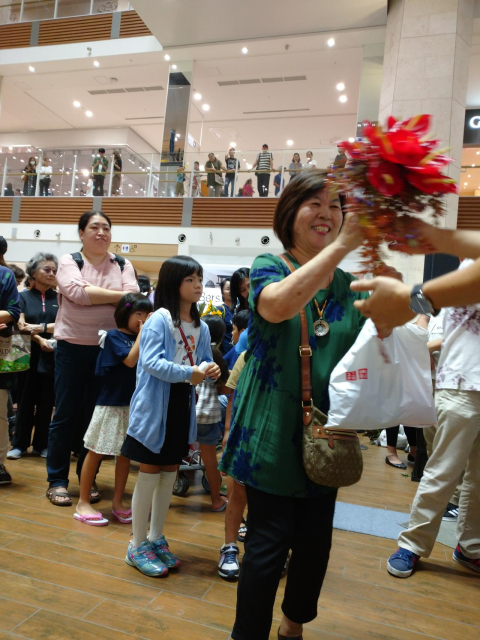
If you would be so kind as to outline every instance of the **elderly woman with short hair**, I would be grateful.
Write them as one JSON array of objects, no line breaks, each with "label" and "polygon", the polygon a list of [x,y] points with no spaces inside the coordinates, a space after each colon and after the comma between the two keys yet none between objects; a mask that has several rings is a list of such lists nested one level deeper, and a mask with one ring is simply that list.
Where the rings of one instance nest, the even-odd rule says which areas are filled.
[{"label": "elderly woman with short hair", "polygon": [[[54,405],[54,350],[49,341],[53,336],[58,306],[57,294],[55,290],[58,261],[54,254],[39,252],[26,264],[26,271],[31,284],[31,289],[20,293],[20,302],[21,314],[18,324],[19,328],[32,331],[32,341],[30,369],[18,375],[18,394],[17,399],[18,407],[15,432],[12,442],[12,448],[7,455],[7,459],[20,459],[33,443],[32,453],[45,457],[47,453],[48,431]],[[32,429],[35,424],[35,430],[32,444]]]},{"label": "elderly woman with short hair", "polygon": [[[277,588],[290,548],[292,552],[282,606],[283,614],[278,638],[302,638],[302,625],[317,617],[317,603],[328,563],[337,489],[315,484],[307,477],[302,461],[302,435],[303,431],[300,356],[301,326],[299,312],[305,307],[311,351],[311,380],[314,405],[327,414],[329,409],[328,386],[332,370],[354,343],[365,320],[353,305],[358,296],[349,290],[354,277],[338,268],[341,261],[364,241],[355,217],[343,217],[342,203],[338,194],[328,189],[321,171],[313,169],[297,176],[284,190],[275,212],[274,229],[295,269],[292,274],[280,257],[268,254],[257,257],[250,270],[250,320],[246,363],[237,387],[232,413],[230,434],[220,468],[237,481],[246,484],[249,528],[238,588],[236,622],[231,636],[236,640],[269,640]],[[238,548],[233,542],[229,552],[238,554]]]}]

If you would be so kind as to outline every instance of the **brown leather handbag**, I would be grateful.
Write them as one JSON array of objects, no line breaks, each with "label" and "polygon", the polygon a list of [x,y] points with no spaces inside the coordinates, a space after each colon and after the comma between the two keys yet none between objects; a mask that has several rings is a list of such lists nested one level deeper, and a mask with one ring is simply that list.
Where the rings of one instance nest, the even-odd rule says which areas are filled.
[{"label": "brown leather handbag", "polygon": [[[299,349],[301,368],[303,435],[303,464],[308,477],[315,483],[324,486],[338,488],[352,485],[360,480],[363,469],[363,462],[358,435],[355,431],[325,428],[328,417],[314,406],[312,398],[311,373],[311,365],[312,349],[309,343],[309,334],[305,309],[301,309],[300,313],[301,329],[301,341]],[[291,272],[295,271],[295,267],[286,255],[280,256]]]}]

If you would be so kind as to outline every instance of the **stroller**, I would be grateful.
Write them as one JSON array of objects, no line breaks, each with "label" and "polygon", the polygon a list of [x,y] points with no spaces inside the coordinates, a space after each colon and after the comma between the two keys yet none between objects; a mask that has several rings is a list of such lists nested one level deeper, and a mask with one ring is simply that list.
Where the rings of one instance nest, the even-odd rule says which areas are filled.
[{"label": "stroller", "polygon": [[198,447],[198,443],[194,443],[190,446],[189,455],[184,461],[183,459],[179,469],[179,473],[173,488],[173,494],[177,496],[183,496],[187,493],[190,486],[190,481],[187,472],[199,471],[203,471],[202,480],[202,486],[207,493],[210,493],[210,487],[205,472],[205,467],[202,461],[200,451]]}]

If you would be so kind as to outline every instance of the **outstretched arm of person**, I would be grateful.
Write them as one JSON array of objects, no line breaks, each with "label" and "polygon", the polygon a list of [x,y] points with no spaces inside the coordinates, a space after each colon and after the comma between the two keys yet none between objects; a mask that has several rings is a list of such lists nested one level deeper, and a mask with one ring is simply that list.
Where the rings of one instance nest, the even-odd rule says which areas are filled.
[{"label": "outstretched arm of person", "polygon": [[[350,288],[355,291],[373,291],[372,295],[368,299],[356,301],[355,305],[364,316],[372,318],[380,334],[387,329],[402,325],[414,318],[416,314],[410,309],[410,297],[411,287],[391,278],[380,277],[372,280],[353,281]],[[424,294],[431,302],[435,309],[454,306],[465,306],[480,303],[480,258],[475,263],[465,269],[453,272],[426,282],[422,288]]]}]

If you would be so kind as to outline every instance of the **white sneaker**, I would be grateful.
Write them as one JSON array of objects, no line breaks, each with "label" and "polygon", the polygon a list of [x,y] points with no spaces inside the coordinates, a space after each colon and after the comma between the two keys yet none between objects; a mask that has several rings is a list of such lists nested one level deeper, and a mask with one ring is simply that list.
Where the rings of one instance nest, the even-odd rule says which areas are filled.
[{"label": "white sneaker", "polygon": [[26,451],[23,451],[18,448],[12,448],[7,454],[7,459],[13,459],[11,460],[19,459],[26,454]]},{"label": "white sneaker", "polygon": [[224,544],[220,551],[220,558],[218,566],[218,574],[226,580],[235,580],[239,578],[240,569],[238,559],[239,553],[239,549],[237,545],[228,545]]}]

